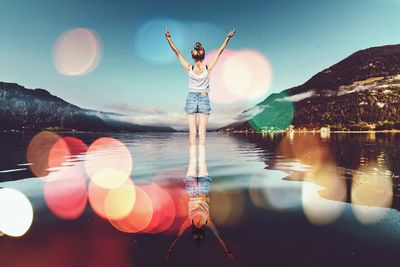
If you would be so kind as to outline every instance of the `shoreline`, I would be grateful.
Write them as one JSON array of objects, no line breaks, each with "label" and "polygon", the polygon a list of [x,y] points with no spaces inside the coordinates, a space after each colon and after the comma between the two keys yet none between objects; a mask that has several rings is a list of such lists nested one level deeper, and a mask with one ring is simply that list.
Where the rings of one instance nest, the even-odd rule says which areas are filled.
[{"label": "shoreline", "polygon": [[[400,130],[393,130],[350,130],[346,131],[346,130],[331,131],[311,130],[304,130],[282,131],[256,132],[250,131],[231,131],[211,130],[206,131],[208,132],[224,133],[235,134],[271,134],[294,133],[320,133],[324,134],[335,133],[400,133]],[[111,134],[128,134],[143,133],[143,134],[147,133],[151,134],[152,133],[187,133],[190,131],[140,131],[134,132],[114,131],[116,132],[110,131],[100,131],[90,130],[86,131],[76,130],[51,130],[47,129],[39,130],[24,130],[14,129],[12,130],[4,130],[0,131],[2,133],[37,133],[43,131],[47,131],[59,133],[92,133],[96,134],[100,133]]]},{"label": "shoreline", "polygon": [[255,132],[235,131],[215,131],[217,132],[224,133],[245,134],[262,134],[260,135],[267,134],[273,134],[292,133],[320,133],[324,134],[335,133],[400,133],[400,130],[359,130],[361,131],[354,130],[344,131],[346,130],[335,131],[331,131],[311,130],[295,130],[293,131],[280,131],[272,132],[274,131],[266,132]]}]

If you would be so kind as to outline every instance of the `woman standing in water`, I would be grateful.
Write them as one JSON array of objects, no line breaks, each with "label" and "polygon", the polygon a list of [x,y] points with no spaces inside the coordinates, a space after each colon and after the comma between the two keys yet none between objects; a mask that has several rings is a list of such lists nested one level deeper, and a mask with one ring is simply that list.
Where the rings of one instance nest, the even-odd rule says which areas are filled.
[{"label": "woman standing in water", "polygon": [[225,48],[231,38],[235,34],[235,29],[230,32],[214,57],[213,57],[208,65],[204,65],[203,61],[205,57],[205,51],[200,42],[196,42],[194,48],[191,52],[191,55],[194,60],[194,65],[191,65],[187,62],[171,40],[171,36],[167,28],[165,30],[165,35],[169,44],[189,76],[189,92],[187,96],[184,110],[187,115],[189,130],[189,145],[196,145],[197,127],[197,118],[199,121],[198,129],[199,133],[199,145],[204,145],[206,138],[206,128],[211,109],[209,97],[210,88],[209,87],[209,75],[217,62],[219,57]]}]

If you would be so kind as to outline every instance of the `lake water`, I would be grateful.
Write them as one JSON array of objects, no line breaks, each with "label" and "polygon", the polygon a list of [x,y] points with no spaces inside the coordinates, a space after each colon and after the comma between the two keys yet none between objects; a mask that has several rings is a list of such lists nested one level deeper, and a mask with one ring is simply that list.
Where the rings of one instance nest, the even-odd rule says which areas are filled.
[{"label": "lake water", "polygon": [[[34,133],[0,133],[0,187],[17,189],[28,198],[33,207],[33,223],[22,237],[0,236],[0,265],[5,267],[22,266],[100,266],[327,266],[400,266],[400,222],[399,181],[400,169],[400,135],[387,133],[362,133],[321,135],[317,133],[292,133],[268,135],[251,135],[209,132],[205,149],[205,163],[212,180],[210,199],[211,218],[235,257],[235,263],[230,259],[212,232],[206,227],[204,240],[199,247],[192,240],[190,232],[185,232],[175,245],[168,264],[165,259],[165,253],[181,224],[186,219],[187,197],[183,182],[190,162],[187,133],[158,133],[112,134],[86,133],[60,134],[61,137],[74,137],[75,147],[89,146],[101,138],[112,142],[103,146],[103,151],[94,155],[84,151],[73,153],[59,162],[60,155],[64,155],[61,144],[51,151],[46,141],[54,145],[55,136],[48,136],[42,140],[34,139]],[[89,177],[88,162],[101,162],[103,156],[106,164],[113,162],[121,169],[132,163],[129,180],[146,192],[146,186],[155,185],[168,193],[174,206],[174,218],[161,217],[171,222],[161,230],[129,232],[119,224],[102,217],[89,194],[95,190],[88,177],[84,177],[84,197],[79,200],[76,192],[66,200],[59,200],[66,191],[79,190],[73,185],[77,179],[56,187],[51,175],[66,171],[65,179],[69,179],[68,174],[84,171]],[[50,155],[56,155],[54,160],[45,162],[53,169],[39,168],[43,157],[48,160]],[[121,203],[129,202],[129,198],[116,195],[115,199]],[[148,198],[153,205],[160,196],[148,194]],[[112,140],[119,140],[124,147],[114,147]],[[137,217],[133,224],[141,224],[144,219]],[[122,212],[122,205],[112,212]],[[109,176],[119,176],[108,171]],[[48,202],[56,198],[56,204]],[[6,215],[0,214],[1,221]]]}]

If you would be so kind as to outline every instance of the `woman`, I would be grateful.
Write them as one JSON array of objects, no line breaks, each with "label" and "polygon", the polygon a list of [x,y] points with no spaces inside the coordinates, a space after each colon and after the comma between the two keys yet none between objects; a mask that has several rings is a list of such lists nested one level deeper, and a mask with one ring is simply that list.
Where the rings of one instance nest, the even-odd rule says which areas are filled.
[{"label": "woman", "polygon": [[188,211],[188,216],[180,227],[176,238],[172,242],[167,250],[166,259],[168,260],[176,243],[186,230],[191,229],[192,234],[192,238],[196,246],[200,246],[204,240],[205,236],[205,228],[208,227],[216,237],[218,241],[230,258],[234,261],[234,256],[224,240],[223,240],[218,231],[210,216],[210,200],[209,193],[211,186],[212,178],[209,176],[205,160],[205,145],[199,145],[199,175],[196,177],[196,169],[195,165],[196,161],[196,146],[190,146],[189,155],[190,156],[188,169],[186,177],[184,179],[186,190],[189,196]]},{"label": "woman", "polygon": [[199,42],[196,42],[194,48],[191,52],[192,57],[194,60],[194,64],[190,65],[184,58],[172,41],[170,34],[166,27],[165,34],[170,46],[177,56],[179,60],[189,76],[189,92],[186,99],[186,103],[184,109],[187,115],[189,130],[189,145],[196,145],[197,127],[197,118],[199,118],[199,124],[198,128],[199,132],[199,145],[205,145],[206,131],[207,124],[211,109],[209,97],[210,88],[209,87],[209,77],[210,73],[216,64],[220,55],[235,32],[235,28],[230,32],[214,57],[213,57],[208,65],[204,65],[203,61],[205,57],[205,50]]}]

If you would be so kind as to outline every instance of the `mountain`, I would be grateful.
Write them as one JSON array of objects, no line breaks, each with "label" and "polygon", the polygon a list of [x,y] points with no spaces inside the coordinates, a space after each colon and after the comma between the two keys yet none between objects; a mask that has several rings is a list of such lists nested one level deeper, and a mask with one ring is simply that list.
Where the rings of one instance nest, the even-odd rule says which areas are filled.
[{"label": "mountain", "polygon": [[[51,94],[46,89],[28,89],[15,83],[0,82],[0,130],[37,130],[48,129],[67,130],[90,131],[136,132],[145,132],[154,131],[171,132],[176,131],[170,127],[143,126],[123,121],[123,114],[121,114],[84,109],[67,102],[60,98]],[[121,120],[113,119],[118,116],[121,116]]]},{"label": "mountain", "polygon": [[244,111],[238,116],[236,122],[218,129],[222,131],[242,131],[283,130],[291,125],[295,128],[318,129],[322,127],[329,127],[334,130],[400,129],[400,45],[388,45],[360,50],[334,65],[318,73],[303,84],[269,96],[252,108]]}]

